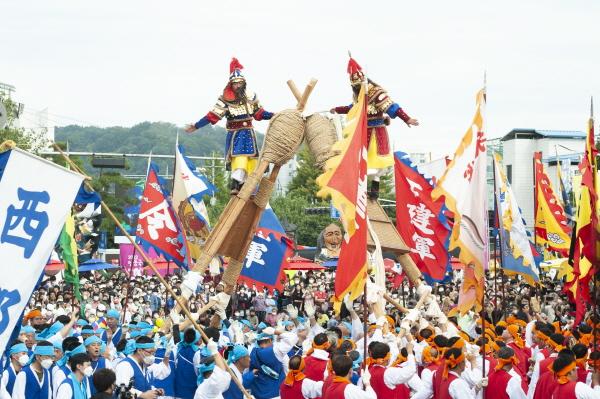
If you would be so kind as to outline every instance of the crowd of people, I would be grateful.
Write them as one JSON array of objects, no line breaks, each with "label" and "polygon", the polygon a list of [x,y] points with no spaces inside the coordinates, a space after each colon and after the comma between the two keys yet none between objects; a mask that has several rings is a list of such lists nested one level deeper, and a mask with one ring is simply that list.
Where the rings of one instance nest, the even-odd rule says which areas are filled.
[{"label": "crowd of people", "polygon": [[[121,271],[111,274],[94,273],[81,280],[81,300],[73,294],[73,287],[54,277],[45,278],[36,290],[25,313],[18,337],[8,345],[3,362],[0,398],[26,399],[105,398],[135,396],[139,398],[242,398],[245,391],[257,399],[341,398],[483,398],[600,398],[600,377],[595,371],[600,362],[594,327],[600,320],[590,313],[580,325],[573,325],[573,309],[561,292],[562,285],[545,276],[543,288],[533,288],[513,277],[488,276],[485,307],[482,313],[450,316],[457,301],[461,277],[458,272],[447,284],[414,286],[407,282],[386,288],[395,303],[387,303],[383,311],[369,300],[367,315],[361,298],[344,302],[337,314],[331,300],[335,271],[300,271],[286,280],[280,292],[239,284],[224,313],[214,309],[198,313],[222,288],[217,277],[206,275],[186,304],[201,331],[196,330],[187,316],[174,313],[175,303],[155,276],[141,276],[131,279]],[[166,278],[179,296],[185,281],[185,276],[171,275]]]}]

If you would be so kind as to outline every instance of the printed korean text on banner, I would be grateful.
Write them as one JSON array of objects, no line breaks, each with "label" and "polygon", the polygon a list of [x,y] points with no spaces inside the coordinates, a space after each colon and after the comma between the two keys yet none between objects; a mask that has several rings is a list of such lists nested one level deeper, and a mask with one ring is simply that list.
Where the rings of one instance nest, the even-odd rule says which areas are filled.
[{"label": "printed korean text on banner", "polygon": [[180,233],[179,224],[172,207],[167,199],[168,195],[160,181],[158,174],[158,167],[151,162],[148,172],[146,184],[141,198],[136,236],[136,240],[145,248],[152,247],[158,253],[180,266],[187,268],[186,259],[185,247]]},{"label": "printed korean text on banner", "polygon": [[331,194],[333,206],[340,211],[340,216],[345,232],[340,251],[335,281],[335,296],[336,310],[338,310],[345,295],[350,294],[350,299],[356,299],[363,291],[367,276],[367,120],[367,104],[364,83],[358,96],[358,101],[347,114],[347,124],[343,131],[343,139],[334,144],[332,151],[338,151],[339,155],[333,157],[327,161],[324,173],[315,179],[321,188],[317,195],[324,197]]},{"label": "printed korean text on banner", "polygon": [[283,289],[281,282],[284,275],[283,271],[293,253],[293,247],[292,243],[286,235],[284,230],[277,217],[270,206],[267,206],[261,217],[254,236],[243,264],[239,280],[244,282],[249,286],[255,285],[259,290],[266,286],[269,290],[276,289],[280,291]]},{"label": "printed korean text on banner", "polygon": [[487,184],[486,177],[486,149],[484,128],[485,88],[477,92],[476,103],[476,112],[471,124],[449,164],[432,193],[432,198],[436,200],[445,195],[445,204],[454,215],[449,250],[460,249],[459,259],[465,266],[463,282],[459,295],[459,301],[456,310],[463,314],[472,309],[480,310],[483,296],[484,284],[484,269],[488,262]]},{"label": "printed korean text on banner", "polygon": [[395,161],[396,222],[397,229],[404,241],[411,249],[410,256],[428,281],[443,281],[447,271],[451,270],[450,258],[448,250],[450,230],[444,213],[447,209],[442,198],[435,201],[431,200],[432,184],[417,169],[406,153],[399,151],[394,153]]},{"label": "printed korean text on banner", "polygon": [[73,201],[83,180],[83,176],[18,149],[13,149],[0,154],[0,257],[3,263],[3,276],[0,280],[0,353],[4,352],[7,343],[44,269],[67,217],[70,213]]},{"label": "printed korean text on banner", "polygon": [[[136,250],[132,244],[125,243],[119,245],[119,262],[123,271],[131,277],[142,276],[144,269],[144,260],[141,254]],[[148,247],[147,249],[143,249],[146,256],[154,262],[155,261],[160,259],[160,257],[152,247]]]}]

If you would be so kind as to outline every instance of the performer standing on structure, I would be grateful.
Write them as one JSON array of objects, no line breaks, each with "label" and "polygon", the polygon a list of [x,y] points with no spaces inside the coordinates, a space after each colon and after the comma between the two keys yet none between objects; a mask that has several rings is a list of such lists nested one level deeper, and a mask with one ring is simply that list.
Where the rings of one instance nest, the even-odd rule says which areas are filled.
[{"label": "performer standing on structure", "polygon": [[[369,193],[370,198],[377,199],[379,195],[379,179],[387,172],[388,168],[395,165],[386,127],[389,123],[389,118],[399,117],[410,127],[419,125],[418,121],[407,115],[401,107],[390,98],[386,90],[368,78],[368,85],[367,89],[368,99],[368,175],[373,176]],[[350,57],[347,70],[350,76],[350,81],[353,92],[353,102],[357,103],[357,97],[360,91],[361,85],[365,77],[361,67],[354,59]],[[330,113],[347,114],[353,105],[332,108]]]},{"label": "performer standing on structure", "polygon": [[258,155],[258,151],[255,134],[252,124],[252,120],[268,120],[274,115],[264,110],[258,100],[256,94],[246,89],[246,81],[240,70],[244,68],[235,57],[230,64],[230,73],[229,82],[213,108],[204,117],[194,124],[186,127],[186,132],[191,133],[209,123],[214,125],[225,116],[227,120],[226,128],[227,133],[225,153],[227,169],[231,171],[231,186],[232,194],[237,194],[247,177],[256,167]]}]

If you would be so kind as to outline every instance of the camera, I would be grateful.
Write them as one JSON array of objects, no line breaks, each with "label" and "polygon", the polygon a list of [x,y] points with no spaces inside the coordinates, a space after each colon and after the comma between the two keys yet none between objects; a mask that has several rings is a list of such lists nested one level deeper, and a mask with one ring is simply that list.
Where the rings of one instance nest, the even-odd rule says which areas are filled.
[{"label": "camera", "polygon": [[122,384],[116,387],[114,394],[114,397],[118,399],[133,399],[137,397],[137,395],[134,395],[131,391],[132,388],[134,383],[134,379],[132,377],[128,385]]}]

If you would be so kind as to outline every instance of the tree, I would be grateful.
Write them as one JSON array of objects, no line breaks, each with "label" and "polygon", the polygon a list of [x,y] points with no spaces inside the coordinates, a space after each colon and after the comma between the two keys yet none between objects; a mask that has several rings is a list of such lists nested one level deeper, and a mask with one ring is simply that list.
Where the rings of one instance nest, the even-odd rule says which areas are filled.
[{"label": "tree", "polygon": [[228,187],[228,174],[225,170],[224,165],[224,160],[216,160],[214,170],[209,174],[207,174],[208,179],[210,180],[217,189],[213,202],[214,203],[210,205],[211,197],[205,197],[205,201],[208,201],[209,204],[207,208],[211,226],[213,226],[217,223],[218,219],[231,197],[229,188]]},{"label": "tree", "polygon": [[330,217],[329,213],[312,215],[306,214],[305,209],[315,206],[308,200],[300,196],[291,197],[289,196],[277,196],[270,201],[271,207],[281,221],[296,225],[295,237],[298,244],[310,246],[316,246],[318,236],[325,227],[333,221]]},{"label": "tree", "polygon": [[5,127],[0,130],[0,144],[5,141],[10,140],[15,142],[16,146],[24,150],[36,153],[45,148],[48,144],[45,135],[45,131],[36,132],[32,130],[28,130],[21,128],[15,126],[18,116],[18,106],[12,99],[2,92],[0,92],[0,102],[4,104],[7,112],[7,123]]},{"label": "tree", "polygon": [[319,189],[316,179],[319,175],[323,173],[321,169],[317,167],[314,155],[313,155],[304,144],[299,152],[297,157],[298,166],[296,173],[292,180],[288,186],[288,197],[300,197],[310,201],[321,201],[316,194]]}]

